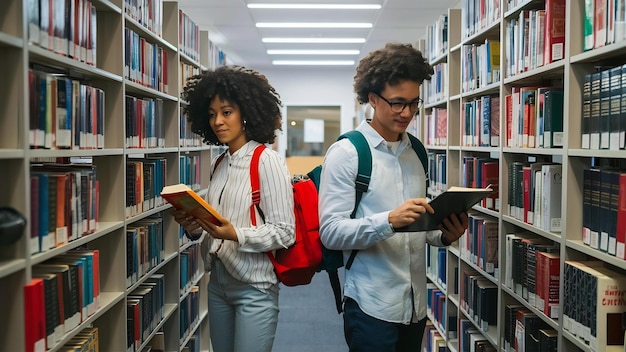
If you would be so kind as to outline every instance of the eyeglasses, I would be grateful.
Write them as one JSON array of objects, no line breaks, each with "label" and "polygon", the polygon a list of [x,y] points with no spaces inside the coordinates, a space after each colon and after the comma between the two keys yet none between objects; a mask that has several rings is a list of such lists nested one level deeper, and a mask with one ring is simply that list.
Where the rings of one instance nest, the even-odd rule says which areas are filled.
[{"label": "eyeglasses", "polygon": [[391,102],[377,93],[373,93],[384,101],[389,105],[392,112],[397,113],[402,113],[408,105],[410,111],[415,114],[418,113],[418,108],[422,105],[423,101],[421,98],[410,102]]}]

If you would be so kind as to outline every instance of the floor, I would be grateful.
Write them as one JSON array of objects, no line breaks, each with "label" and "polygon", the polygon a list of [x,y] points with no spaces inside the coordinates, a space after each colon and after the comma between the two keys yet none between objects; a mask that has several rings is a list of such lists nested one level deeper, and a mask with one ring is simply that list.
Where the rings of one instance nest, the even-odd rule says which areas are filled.
[{"label": "floor", "polygon": [[316,273],[310,285],[291,287],[281,286],[279,299],[280,307],[279,319],[273,352],[344,352],[348,351],[343,335],[343,315],[337,314],[334,302],[334,298],[326,272]]}]

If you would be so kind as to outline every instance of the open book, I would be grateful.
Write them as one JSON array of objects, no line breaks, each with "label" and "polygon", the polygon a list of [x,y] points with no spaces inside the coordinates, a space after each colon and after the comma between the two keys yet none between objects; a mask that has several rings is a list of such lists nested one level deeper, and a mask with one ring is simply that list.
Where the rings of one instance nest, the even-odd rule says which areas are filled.
[{"label": "open book", "polygon": [[489,195],[493,191],[489,186],[485,188],[450,187],[447,191],[441,193],[429,203],[435,211],[434,215],[426,212],[420,218],[410,225],[395,230],[398,232],[416,232],[434,230],[438,229],[439,224],[441,224],[445,218],[449,217],[452,213],[459,214],[467,211],[473,206]]},{"label": "open book", "polygon": [[183,210],[190,215],[194,216],[205,221],[220,225],[225,219],[200,196],[186,185],[184,184],[178,184],[176,185],[165,186],[161,192],[161,196],[175,208],[179,210]]}]

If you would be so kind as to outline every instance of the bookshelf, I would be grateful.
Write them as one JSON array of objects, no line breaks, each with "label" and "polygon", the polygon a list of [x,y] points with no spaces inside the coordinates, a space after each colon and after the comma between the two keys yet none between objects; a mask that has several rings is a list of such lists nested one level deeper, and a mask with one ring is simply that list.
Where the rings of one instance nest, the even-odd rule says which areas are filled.
[{"label": "bookshelf", "polygon": [[[507,316],[514,305],[533,314],[546,330],[554,330],[559,351],[605,351],[605,346],[594,347],[598,341],[571,326],[576,324],[568,322],[565,301],[574,299],[566,289],[580,289],[568,281],[566,270],[570,261],[599,261],[601,266],[610,270],[609,275],[619,281],[626,271],[626,261],[604,246],[611,247],[611,235],[604,239],[599,230],[597,244],[583,236],[586,225],[586,169],[616,167],[623,172],[624,149],[601,138],[612,138],[611,129],[597,131],[598,140],[584,140],[583,91],[585,80],[593,73],[624,65],[624,9],[616,11],[614,27],[607,24],[608,39],[590,49],[585,47],[585,2],[565,1],[562,59],[558,50],[552,53],[557,59],[533,58],[525,62],[515,44],[514,27],[527,15],[536,19],[556,13],[546,8],[555,0],[480,1],[485,10],[484,16],[470,14],[479,1],[468,0],[461,3],[460,8],[448,10],[444,35],[441,18],[430,26],[427,38],[420,40],[418,45],[435,68],[435,79],[423,85],[422,92],[425,103],[421,116],[421,125],[417,129],[431,154],[430,196],[449,186],[464,184],[468,158],[492,159],[498,162],[498,209],[474,206],[475,217],[496,222],[498,230],[497,254],[498,269],[489,274],[465,241],[469,237],[477,240],[476,235],[467,234],[458,242],[448,247],[443,266],[433,253],[428,253],[428,275],[431,289],[443,292],[446,297],[443,317],[429,311],[429,319],[437,321],[436,328],[446,340],[449,351],[463,351],[461,331],[451,323],[445,324],[451,318],[465,319],[497,352],[514,350],[507,341]],[[542,223],[524,217],[526,212],[510,206],[521,189],[512,189],[510,183],[523,182],[509,170],[516,165],[527,166],[539,162],[561,165],[561,180],[556,201],[561,205],[560,231],[543,227]],[[507,120],[507,98],[525,87],[547,87],[563,92],[563,125],[562,146],[547,144],[543,134],[533,141],[523,135],[522,125]],[[512,234],[528,234],[525,248],[543,252],[555,252],[558,258],[559,311],[552,316],[515,284],[516,259],[506,242],[515,240]],[[463,273],[472,277],[473,281],[490,283],[497,288],[496,322],[486,329],[464,305]],[[468,71],[466,46],[473,45],[472,50],[488,41],[499,41],[500,75],[485,84],[467,85]],[[499,97],[498,106],[499,126],[495,130],[498,136],[490,143],[475,143],[473,136],[480,141],[480,124],[467,116],[485,106],[474,102],[485,96]],[[507,136],[508,127],[520,128],[520,136]],[[607,346],[606,351],[622,351],[624,346]],[[609,14],[617,2],[608,0]],[[437,110],[446,110],[445,117],[437,117]],[[576,301],[582,306],[590,305],[586,299]],[[535,94],[543,99],[546,95],[535,89]],[[516,105],[511,109],[521,109],[523,116],[523,106]],[[476,130],[466,129],[468,121]],[[474,15],[479,19],[474,23],[470,20]],[[447,45],[440,45],[443,36]],[[552,38],[558,45],[559,39]]]},{"label": "bookshelf", "polygon": [[[139,290],[163,277],[163,289],[152,291],[161,301],[159,314],[133,349],[144,350],[147,346],[160,344],[167,351],[179,351],[191,344],[200,344],[200,350],[210,350],[210,341],[198,335],[209,336],[205,287],[208,281],[199,254],[199,244],[186,241],[180,237],[179,227],[168,214],[170,207],[157,200],[157,191],[131,215],[127,214],[129,185],[128,162],[166,161],[165,184],[186,182],[198,189],[207,185],[211,157],[216,150],[181,132],[185,127],[180,96],[185,77],[184,70],[194,73],[215,67],[219,49],[209,42],[208,32],[199,30],[180,10],[176,1],[150,1],[151,7],[141,15],[128,1],[118,0],[67,1],[77,11],[93,6],[81,16],[66,16],[92,30],[74,36],[90,40],[88,45],[77,39],[73,49],[71,40],[57,48],[53,28],[47,31],[50,46],[45,45],[39,21],[30,19],[38,3],[50,5],[49,12],[63,2],[48,1],[8,0],[0,16],[0,63],[5,69],[5,80],[0,89],[0,166],[0,182],[6,186],[0,197],[0,205],[14,208],[27,218],[28,223],[22,237],[15,244],[0,247],[0,313],[8,322],[0,339],[0,350],[28,351],[25,340],[31,316],[25,318],[25,309],[33,304],[24,300],[24,289],[41,265],[56,262],[79,249],[99,252],[99,304],[79,319],[76,328],[66,322],[65,329],[48,343],[47,350],[56,351],[94,327],[98,329],[99,349],[105,351],[133,351],[128,345],[127,307]],[[69,241],[55,243],[51,248],[39,248],[30,238],[32,229],[39,224],[39,216],[31,216],[31,207],[42,206],[32,187],[34,173],[31,169],[32,162],[55,161],[86,161],[95,167],[98,185],[91,203],[96,210],[89,234],[69,235]],[[33,96],[29,81],[31,68],[71,79],[103,93],[104,101],[94,100],[93,127],[92,136],[84,137],[91,145],[76,144],[63,149],[60,134],[56,135],[57,148],[37,147],[37,127],[31,115],[35,107],[28,98]],[[161,253],[150,258],[134,281],[127,281],[127,264],[132,256],[127,245],[128,231],[146,225],[160,215],[159,225],[162,230]],[[154,107],[151,123],[144,126],[146,144],[134,145],[129,141],[129,107],[126,103],[127,96],[139,99]],[[137,74],[146,73],[144,77],[130,75],[133,63],[125,57],[140,47],[130,47],[128,31],[134,32],[145,46],[144,70],[138,69]],[[69,20],[54,24],[74,28]],[[84,58],[79,52],[83,46],[88,49]],[[72,229],[78,222],[73,221],[65,226]]]}]

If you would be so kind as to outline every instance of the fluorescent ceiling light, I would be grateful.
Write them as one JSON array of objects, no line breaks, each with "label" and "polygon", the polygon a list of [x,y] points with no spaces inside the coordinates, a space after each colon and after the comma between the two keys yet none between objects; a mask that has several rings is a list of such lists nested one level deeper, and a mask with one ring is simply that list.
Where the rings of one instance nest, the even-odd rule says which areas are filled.
[{"label": "fluorescent ceiling light", "polygon": [[289,38],[271,37],[266,38],[262,38],[262,42],[267,43],[365,43],[366,39],[364,38],[317,38],[319,37],[311,38]]},{"label": "fluorescent ceiling light", "polygon": [[358,50],[287,50],[275,49],[273,50],[271,49],[266,51],[268,55],[357,55],[361,52]]},{"label": "fluorescent ceiling light", "polygon": [[303,22],[264,22],[260,23],[256,23],[256,27],[261,28],[371,28],[373,23],[341,23],[319,22],[313,22],[309,23]]},{"label": "fluorescent ceiling light", "polygon": [[352,9],[356,10],[361,9],[367,10],[368,9],[372,9],[376,10],[381,8],[381,5],[377,4],[288,4],[266,3],[256,3],[252,4],[248,4],[247,7],[253,9],[251,8],[260,9]]},{"label": "fluorescent ceiling light", "polygon": [[271,62],[274,65],[354,65],[356,61],[352,60],[275,60]]}]

